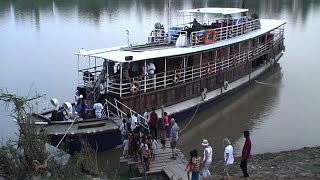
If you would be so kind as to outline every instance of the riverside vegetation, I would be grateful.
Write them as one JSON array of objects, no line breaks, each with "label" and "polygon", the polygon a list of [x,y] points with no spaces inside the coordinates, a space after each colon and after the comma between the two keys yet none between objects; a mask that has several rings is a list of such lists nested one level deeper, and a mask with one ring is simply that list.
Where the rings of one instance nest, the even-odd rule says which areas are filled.
[{"label": "riverside vegetation", "polygon": [[100,177],[106,179],[118,179],[117,174],[109,175],[104,174],[98,171],[96,152],[83,141],[82,146],[82,150],[71,157],[66,165],[62,165],[55,160],[54,157],[47,152],[45,145],[48,141],[48,139],[45,133],[39,134],[37,133],[36,128],[30,116],[33,108],[32,103],[38,99],[44,97],[36,92],[27,97],[23,97],[8,93],[4,89],[0,89],[0,101],[2,101],[8,110],[9,105],[13,105],[13,108],[11,116],[17,121],[19,131],[17,140],[9,140],[0,144],[0,177],[4,177],[6,179],[92,179],[92,177]]}]

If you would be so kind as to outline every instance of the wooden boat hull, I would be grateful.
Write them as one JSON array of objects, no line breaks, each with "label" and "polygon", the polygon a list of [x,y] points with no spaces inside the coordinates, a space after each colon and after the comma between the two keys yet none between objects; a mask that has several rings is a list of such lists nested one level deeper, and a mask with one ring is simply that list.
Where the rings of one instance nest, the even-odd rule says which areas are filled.
[{"label": "wooden boat hull", "polygon": [[[212,106],[230,96],[238,92],[242,89],[246,87],[255,80],[277,66],[279,66],[279,64],[277,63],[282,56],[284,54],[280,53],[276,58],[274,64],[267,64],[253,72],[251,73],[256,73],[255,76],[251,77],[246,76],[239,79],[239,81],[242,81],[242,83],[235,87],[229,90],[225,91],[223,87],[219,89],[215,90],[216,91],[221,91],[222,93],[208,100],[201,103],[202,104],[197,104],[191,107],[178,112],[172,113],[169,117],[175,118],[177,122],[192,117],[197,108],[198,108],[197,112],[203,111],[211,106]],[[194,99],[201,99],[201,97],[197,97]],[[208,94],[210,93],[217,94],[213,92],[208,92]],[[232,86],[232,83],[230,83],[229,86]],[[185,106],[181,104],[180,106]],[[172,108],[174,107],[170,107],[168,108]]]}]

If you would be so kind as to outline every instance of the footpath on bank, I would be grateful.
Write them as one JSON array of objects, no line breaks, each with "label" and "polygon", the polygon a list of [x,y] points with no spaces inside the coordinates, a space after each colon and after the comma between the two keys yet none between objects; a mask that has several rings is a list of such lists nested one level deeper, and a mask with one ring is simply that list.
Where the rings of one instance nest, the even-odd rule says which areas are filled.
[{"label": "footpath on bank", "polygon": [[[248,162],[248,172],[250,176],[249,180],[250,179],[320,179],[320,146],[316,147],[306,147],[298,150],[286,151],[275,153],[268,153],[253,155],[250,158]],[[236,162],[230,167],[230,174],[233,180],[236,179],[242,179],[242,172],[239,166],[240,158],[236,158]],[[223,165],[223,161],[217,161],[210,169],[214,175],[214,179],[222,179]]]}]

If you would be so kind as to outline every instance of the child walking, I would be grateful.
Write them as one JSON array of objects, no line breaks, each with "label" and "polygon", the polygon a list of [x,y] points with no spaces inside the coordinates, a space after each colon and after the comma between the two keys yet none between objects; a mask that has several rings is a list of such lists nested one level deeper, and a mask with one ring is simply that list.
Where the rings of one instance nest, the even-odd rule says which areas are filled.
[{"label": "child walking", "polygon": [[126,135],[124,136],[123,147],[124,147],[123,151],[123,155],[126,159],[128,157],[129,143],[128,136]]},{"label": "child walking", "polygon": [[152,147],[151,145],[152,151],[152,161],[154,161],[157,149],[157,142],[153,136],[151,139],[152,143]]}]

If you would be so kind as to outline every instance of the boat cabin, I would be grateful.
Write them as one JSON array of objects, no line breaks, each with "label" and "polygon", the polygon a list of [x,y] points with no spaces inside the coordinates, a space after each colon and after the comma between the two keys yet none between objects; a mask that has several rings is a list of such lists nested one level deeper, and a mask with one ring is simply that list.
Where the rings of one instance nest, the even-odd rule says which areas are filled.
[{"label": "boat cabin", "polygon": [[76,54],[78,58],[78,75],[79,91],[91,102],[101,101],[99,90],[100,84],[103,83],[107,93],[106,100],[115,98],[125,105],[131,107],[138,112],[143,112],[149,110],[153,107],[169,106],[200,95],[204,90],[211,91],[224,86],[226,81],[229,84],[267,64],[284,50],[283,42],[285,21],[260,19],[255,15],[249,16],[248,9],[230,8],[201,8],[178,11],[186,22],[172,26],[165,31],[163,25],[156,23],[148,38],[146,43],[137,45],[129,45],[111,48],[86,51],[82,49]]}]

